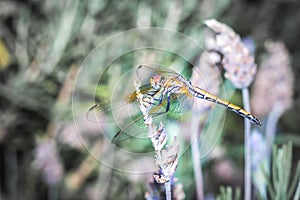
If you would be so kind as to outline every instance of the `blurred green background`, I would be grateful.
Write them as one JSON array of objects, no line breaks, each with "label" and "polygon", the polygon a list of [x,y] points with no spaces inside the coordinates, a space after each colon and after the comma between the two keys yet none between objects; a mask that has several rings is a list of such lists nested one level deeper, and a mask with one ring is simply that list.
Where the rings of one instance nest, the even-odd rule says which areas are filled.
[{"label": "blurred green background", "polygon": [[[74,0],[54,0],[50,1],[32,0],[0,0],[0,177],[0,198],[5,199],[142,199],[148,189],[147,183],[151,180],[151,175],[130,175],[105,168],[85,151],[76,136],[71,107],[72,90],[76,75],[81,64],[92,49],[109,37],[132,28],[149,26],[173,29],[183,33],[202,44],[203,40],[203,20],[213,18],[229,25],[242,37],[252,37],[256,47],[255,55],[259,68],[259,59],[264,50],[264,41],[275,40],[284,42],[292,58],[292,68],[295,78],[293,104],[280,118],[277,129],[279,134],[276,142],[280,143],[290,140],[294,142],[293,157],[295,163],[300,157],[300,115],[300,2],[295,0],[250,0],[156,1],[115,1],[93,0],[86,1]],[[221,158],[204,162],[203,166],[205,194],[215,196],[221,184],[242,187],[243,181],[243,122],[241,118],[232,113],[227,113],[225,123],[223,138],[220,145]],[[193,177],[192,161],[189,151],[179,161],[178,178],[182,185],[187,199],[196,199],[195,183]],[[97,131],[86,126],[87,140],[93,140]],[[230,101],[242,106],[241,94],[237,91]],[[131,59],[126,57],[121,60],[126,67],[132,64]],[[102,84],[103,97],[109,94],[107,86]],[[107,79],[115,76],[107,74]],[[229,170],[229,173],[221,174],[225,170]]]}]

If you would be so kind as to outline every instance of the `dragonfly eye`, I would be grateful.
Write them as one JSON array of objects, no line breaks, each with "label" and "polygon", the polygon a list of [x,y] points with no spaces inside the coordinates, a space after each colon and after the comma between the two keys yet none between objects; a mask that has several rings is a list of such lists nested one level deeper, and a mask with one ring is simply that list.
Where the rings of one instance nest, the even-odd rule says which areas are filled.
[{"label": "dragonfly eye", "polygon": [[155,89],[160,89],[163,83],[164,79],[161,75],[154,75],[150,80],[151,86]]}]

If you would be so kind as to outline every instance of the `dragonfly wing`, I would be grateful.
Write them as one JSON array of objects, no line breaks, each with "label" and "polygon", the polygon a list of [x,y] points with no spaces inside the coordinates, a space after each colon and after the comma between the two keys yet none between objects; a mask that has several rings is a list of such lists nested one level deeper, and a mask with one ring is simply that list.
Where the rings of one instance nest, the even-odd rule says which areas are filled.
[{"label": "dragonfly wing", "polygon": [[191,95],[183,93],[181,94],[173,94],[171,95],[170,106],[170,111],[175,114],[181,114],[188,111],[192,108],[194,102],[194,98]]},{"label": "dragonfly wing", "polygon": [[[142,139],[144,138],[148,139],[147,136],[148,128],[144,123],[144,116],[142,115],[129,123],[120,130],[114,137],[112,141],[112,143],[117,144],[117,145],[129,139],[137,138]],[[164,107],[162,106],[154,106],[149,112],[149,114],[152,118],[152,123],[154,124],[158,124],[161,122],[166,122],[167,114]]]},{"label": "dragonfly wing", "polygon": [[[144,121],[143,116],[142,116],[137,119],[133,121],[126,126],[117,133],[112,140],[112,143],[119,145],[123,142],[129,139],[131,139],[140,135],[144,133],[146,133],[146,128],[144,124]],[[137,128],[138,127],[140,128]]]},{"label": "dragonfly wing", "polygon": [[126,99],[120,101],[112,103],[108,103],[96,104],[94,105],[87,111],[86,116],[87,120],[97,123],[117,122],[120,121],[125,120],[138,114],[139,114],[140,111],[136,101],[129,101]]},{"label": "dragonfly wing", "polygon": [[161,75],[166,78],[171,77],[175,77],[173,76],[179,75],[177,73],[170,69],[166,68],[162,68],[161,66],[157,65],[150,66],[148,65],[139,65],[136,70],[136,75],[140,82],[145,83],[143,82],[149,83],[150,78],[154,76],[155,75]]}]

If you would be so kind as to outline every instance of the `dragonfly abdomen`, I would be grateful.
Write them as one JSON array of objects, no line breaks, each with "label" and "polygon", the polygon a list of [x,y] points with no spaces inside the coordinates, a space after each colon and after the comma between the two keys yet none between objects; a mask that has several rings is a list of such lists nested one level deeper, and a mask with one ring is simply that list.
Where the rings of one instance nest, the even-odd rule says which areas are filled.
[{"label": "dragonfly abdomen", "polygon": [[250,113],[238,106],[231,103],[230,102],[227,106],[228,109],[235,112],[241,116],[248,119],[249,120],[253,123],[254,123],[260,126],[262,125],[261,121],[256,117],[254,116]]},{"label": "dragonfly abdomen", "polygon": [[198,98],[199,98],[216,103],[217,104],[221,105],[234,112],[245,118],[249,119],[251,122],[256,124],[260,126],[262,125],[261,121],[250,113],[238,106],[216,96],[208,92],[197,87],[193,87],[194,96]]}]

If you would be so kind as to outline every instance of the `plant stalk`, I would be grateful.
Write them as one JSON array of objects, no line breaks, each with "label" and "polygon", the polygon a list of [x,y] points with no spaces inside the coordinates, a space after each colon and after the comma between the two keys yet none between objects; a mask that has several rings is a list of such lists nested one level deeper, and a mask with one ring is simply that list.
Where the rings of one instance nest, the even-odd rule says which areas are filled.
[{"label": "plant stalk", "polygon": [[[245,194],[244,199],[247,200],[251,200],[251,143],[250,139],[251,133],[251,126],[250,121],[245,118],[244,121],[244,132],[245,136],[244,140],[245,150],[245,163],[244,186]],[[248,88],[243,88],[242,91],[242,95],[243,99],[244,109],[250,112],[250,101],[249,92]]]},{"label": "plant stalk", "polygon": [[[193,164],[194,176],[196,183],[197,200],[202,200],[204,199],[203,184],[203,177],[201,164],[200,159],[200,153],[198,144],[199,144],[198,124],[199,122],[198,117],[194,116],[192,118],[191,128],[194,138],[191,138],[191,145]],[[201,120],[201,123],[203,123],[203,120],[199,119]]]},{"label": "plant stalk", "polygon": [[165,185],[166,196],[166,200],[172,200],[171,187],[171,180],[170,180],[166,182]]},{"label": "plant stalk", "polygon": [[278,109],[275,108],[274,107],[268,115],[266,126],[266,139],[268,147],[268,151],[270,157],[271,154],[272,146],[275,136],[276,132],[276,129],[277,123],[280,117],[281,113]]}]

